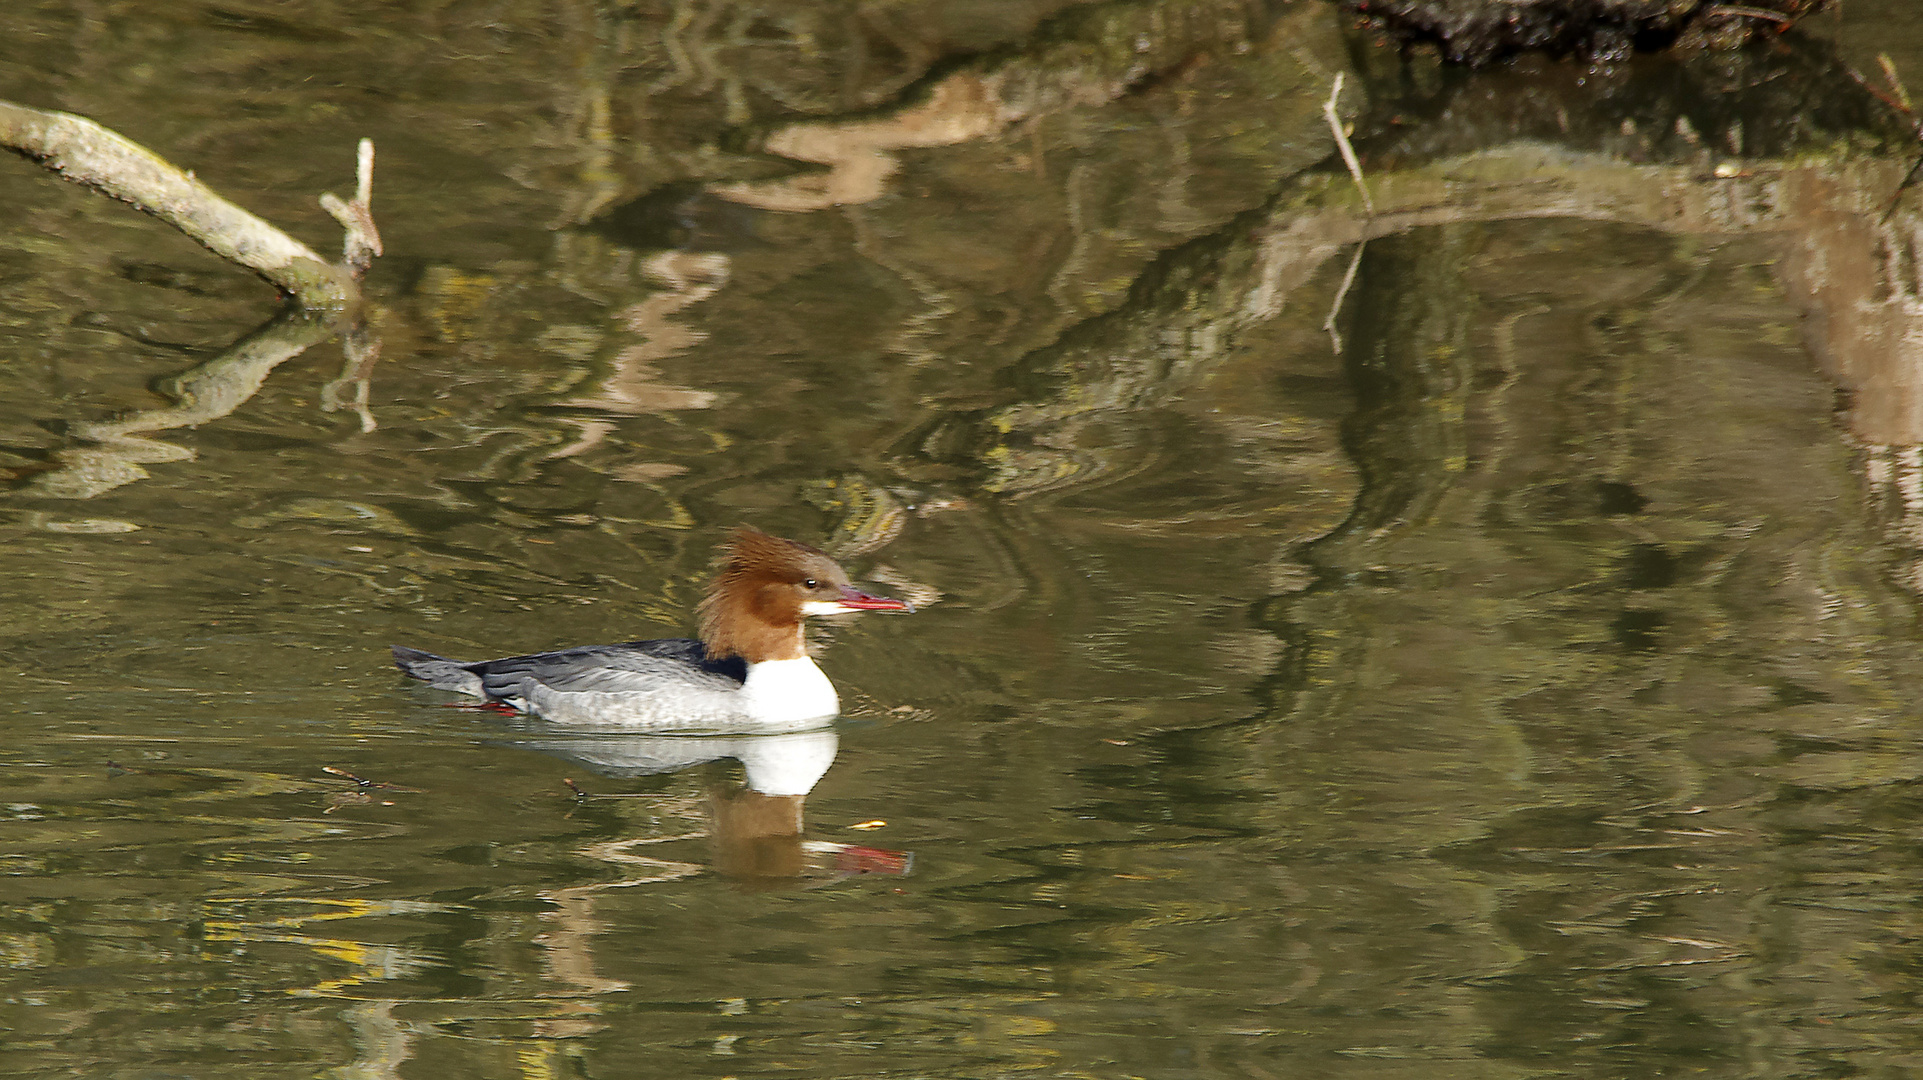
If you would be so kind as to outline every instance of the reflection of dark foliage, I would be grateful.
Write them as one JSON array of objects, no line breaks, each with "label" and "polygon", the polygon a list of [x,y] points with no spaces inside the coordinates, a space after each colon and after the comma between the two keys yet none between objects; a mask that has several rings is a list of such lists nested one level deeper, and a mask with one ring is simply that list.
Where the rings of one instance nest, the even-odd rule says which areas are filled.
[{"label": "reflection of dark foliage", "polygon": [[1735,48],[1757,34],[1773,34],[1826,5],[1824,0],[1755,0],[1739,7],[1702,0],[1343,0],[1343,6],[1404,42],[1434,42],[1451,61],[1477,66],[1517,52],[1533,51],[1598,60],[1621,60],[1636,51],[1671,48]]},{"label": "reflection of dark foliage", "polygon": [[1335,555],[1395,525],[1421,521],[1454,483],[1466,449],[1460,423],[1471,388],[1465,361],[1466,331],[1476,304],[1457,278],[1464,260],[1461,230],[1443,231],[1441,243],[1426,244],[1404,237],[1375,242],[1367,249],[1349,317],[1355,327],[1344,356],[1358,405],[1344,424],[1344,442],[1364,484],[1347,522],[1312,546],[1314,562],[1341,573],[1358,565],[1354,557]]},{"label": "reflection of dark foliage", "polygon": [[[1705,170],[1719,158],[1778,159],[1839,146],[1874,147],[1910,140],[1907,122],[1860,85],[1829,53],[1814,44],[1675,57],[1639,57],[1607,69],[1537,63],[1496,70],[1427,69],[1382,50],[1362,57],[1379,115],[1363,119],[1357,143],[1372,173],[1527,140],[1634,161],[1702,161]],[[1284,196],[1218,231],[1171,250],[1144,268],[1121,307],[1070,328],[1056,342],[1023,358],[1006,376],[1018,403],[968,414],[953,411],[936,418],[908,440],[922,456],[976,471],[989,491],[1016,496],[1098,484],[1128,472],[1150,435],[1140,424],[1115,433],[1112,421],[1164,405],[1206,377],[1210,365],[1232,351],[1248,320],[1241,312],[1265,254],[1247,240],[1264,223],[1283,228],[1301,208]],[[1364,393],[1380,393],[1386,409],[1402,375],[1376,371],[1382,359],[1362,355],[1351,348],[1351,373]],[[1364,335],[1383,324],[1371,315],[1352,317]],[[1355,423],[1388,431],[1395,423],[1363,416]],[[1582,494],[1583,502],[1617,497],[1600,489]],[[1371,497],[1395,502],[1402,496],[1380,487]],[[1364,516],[1388,514],[1387,503]]]},{"label": "reflection of dark foliage", "polygon": [[1358,121],[1357,150],[1376,170],[1477,151],[1515,140],[1532,140],[1644,162],[1688,162],[1702,158],[1779,158],[1846,145],[1902,146],[1914,140],[1910,123],[1870,92],[1820,43],[1795,38],[1771,47],[1685,57],[1639,56],[1605,68],[1535,60],[1483,71],[1450,68],[1385,50],[1361,51],[1358,60],[1380,113]]},{"label": "reflection of dark foliage", "polygon": [[589,227],[617,244],[638,250],[674,250],[735,253],[767,245],[756,234],[758,211],[734,202],[702,196],[706,186],[688,180],[666,184],[644,196],[615,207],[590,222]]},{"label": "reflection of dark foliage", "polygon": [[1251,614],[1251,623],[1280,639],[1283,648],[1272,667],[1250,691],[1256,702],[1255,715],[1265,717],[1287,716],[1292,713],[1298,696],[1310,687],[1317,657],[1314,626],[1293,617],[1292,606],[1297,596],[1289,595],[1270,597],[1259,603]]},{"label": "reflection of dark foliage", "polygon": [[1245,734],[1232,727],[1161,732],[1144,740],[1140,760],[1125,767],[1110,765],[1084,765],[1075,771],[1099,797],[1086,808],[1105,820],[1181,829],[1198,835],[1251,836],[1260,832],[1248,819],[1247,807],[1265,799],[1263,775],[1247,768]]}]

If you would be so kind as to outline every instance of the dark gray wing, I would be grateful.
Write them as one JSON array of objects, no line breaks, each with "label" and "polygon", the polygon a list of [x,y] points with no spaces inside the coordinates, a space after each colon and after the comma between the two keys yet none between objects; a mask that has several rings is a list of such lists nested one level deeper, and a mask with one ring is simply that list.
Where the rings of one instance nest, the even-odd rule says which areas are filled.
[{"label": "dark gray wing", "polygon": [[525,700],[530,682],[555,693],[653,693],[694,680],[718,690],[736,690],[745,682],[745,665],[737,658],[717,662],[709,660],[700,642],[686,639],[667,639],[602,646],[586,646],[553,652],[503,658],[466,665],[466,670],[478,676],[486,696],[512,702]]},{"label": "dark gray wing", "polygon": [[391,646],[396,666],[408,675],[440,689],[480,696],[500,696],[491,687],[512,685],[529,676],[557,686],[591,678],[596,669],[642,676],[636,680],[620,674],[609,675],[617,682],[647,683],[655,674],[697,672],[731,681],[736,688],[746,680],[746,664],[740,657],[710,658],[701,642],[691,639],[659,639],[611,645],[584,647],[475,662],[461,661],[402,646]]},{"label": "dark gray wing", "polygon": [[417,650],[394,647],[396,664],[405,672],[438,688],[484,697],[557,722],[600,727],[656,729],[737,719],[747,664],[738,657],[711,659],[700,642],[689,639],[661,639],[612,645],[591,646],[475,662],[453,660]]},{"label": "dark gray wing", "polygon": [[739,683],[745,682],[747,675],[747,664],[740,656],[730,656],[716,659],[709,656],[702,642],[691,639],[658,639],[626,643],[612,648],[637,650],[646,654],[679,661],[699,668],[706,673],[723,676]]}]

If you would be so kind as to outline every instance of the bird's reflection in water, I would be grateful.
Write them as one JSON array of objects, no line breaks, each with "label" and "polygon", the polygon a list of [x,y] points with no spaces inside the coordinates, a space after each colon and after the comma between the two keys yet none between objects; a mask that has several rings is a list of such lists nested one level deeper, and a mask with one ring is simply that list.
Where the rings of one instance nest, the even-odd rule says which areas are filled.
[{"label": "bird's reflection in water", "polygon": [[[907,853],[804,840],[804,800],[832,764],[840,744],[835,729],[822,730],[752,736],[586,735],[518,740],[511,745],[544,752],[579,764],[605,777],[626,778],[671,773],[725,759],[737,759],[745,770],[742,783],[711,786],[706,799],[714,871],[750,887],[810,886],[864,873],[906,874],[911,859]],[[689,839],[700,833],[594,845],[583,853],[629,866],[646,865],[670,877],[688,876],[702,867],[647,858],[633,850],[642,845]]]},{"label": "bird's reflection in water", "polygon": [[[864,874],[906,874],[912,862],[911,853],[804,840],[804,800],[833,763],[840,743],[833,729],[756,736],[582,735],[515,740],[512,745],[561,757],[605,777],[626,778],[671,773],[731,757],[744,766],[742,782],[710,786],[706,799],[712,870],[744,887],[752,889],[810,888]],[[654,857],[645,853],[652,846],[701,838],[703,831],[602,841],[580,849],[579,853],[621,868],[619,879],[541,891],[540,896],[554,906],[542,916],[553,927],[536,941],[544,950],[547,977],[569,988],[555,996],[576,1001],[538,1024],[542,1038],[579,1037],[602,1027],[593,996],[626,990],[629,984],[597,973],[591,940],[607,928],[594,910],[602,892],[690,878],[708,868],[695,863]]]},{"label": "bird's reflection in water", "polygon": [[730,757],[743,763],[745,789],[768,796],[805,797],[831,766],[838,751],[838,735],[832,727],[815,730],[750,736],[646,735],[585,734],[514,740],[510,745],[535,750],[575,762],[605,777],[626,778],[671,773]]}]

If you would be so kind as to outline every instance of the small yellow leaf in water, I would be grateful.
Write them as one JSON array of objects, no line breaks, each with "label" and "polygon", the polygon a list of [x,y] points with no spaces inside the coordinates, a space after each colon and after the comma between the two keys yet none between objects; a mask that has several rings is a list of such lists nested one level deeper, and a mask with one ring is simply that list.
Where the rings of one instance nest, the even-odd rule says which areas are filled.
[{"label": "small yellow leaf in water", "polygon": [[872,819],[864,822],[851,825],[850,828],[861,830],[866,830],[880,828],[886,826],[887,822],[881,819]]}]

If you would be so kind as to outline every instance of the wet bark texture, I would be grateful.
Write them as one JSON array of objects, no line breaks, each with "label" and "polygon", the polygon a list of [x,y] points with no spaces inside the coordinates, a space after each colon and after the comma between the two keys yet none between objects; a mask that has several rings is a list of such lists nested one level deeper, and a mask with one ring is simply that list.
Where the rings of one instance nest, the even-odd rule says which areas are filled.
[{"label": "wet bark texture", "polygon": [[1520,52],[1536,51],[1599,60],[1623,59],[1634,52],[1667,49],[1734,48],[1758,36],[1774,36],[1828,4],[1828,0],[1747,0],[1741,4],[1683,0],[1340,0],[1343,7],[1406,43],[1433,42],[1450,61],[1479,66]]},{"label": "wet bark texture", "polygon": [[255,273],[307,310],[344,310],[359,300],[358,277],[381,247],[367,206],[371,179],[371,143],[362,149],[361,190],[354,204],[328,196],[322,202],[349,230],[348,266],[336,266],[274,226],[220,196],[190,172],[183,171],[141,145],[85,117],[0,101],[0,149],[10,150],[71,181],[128,204],[171,225],[216,254]]}]

